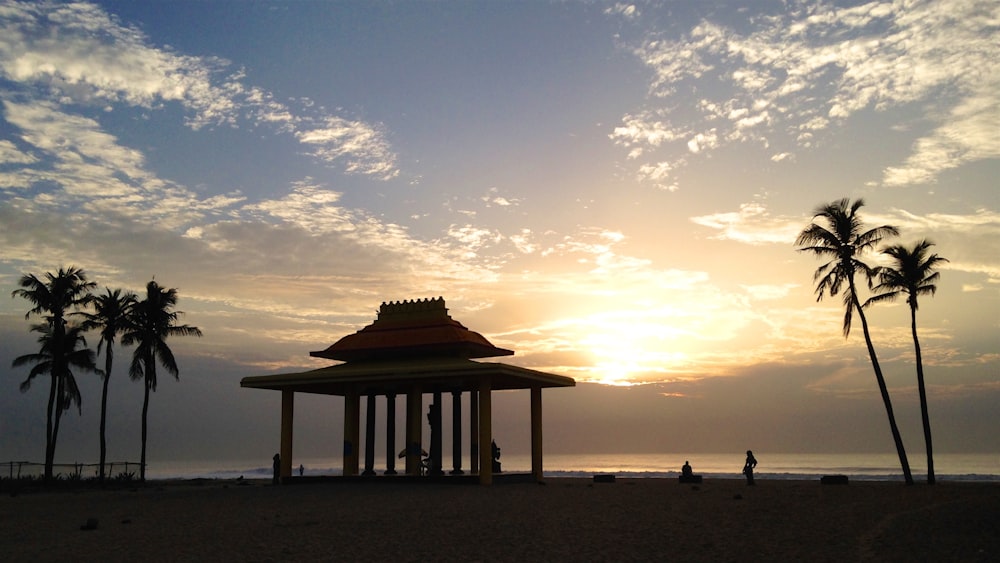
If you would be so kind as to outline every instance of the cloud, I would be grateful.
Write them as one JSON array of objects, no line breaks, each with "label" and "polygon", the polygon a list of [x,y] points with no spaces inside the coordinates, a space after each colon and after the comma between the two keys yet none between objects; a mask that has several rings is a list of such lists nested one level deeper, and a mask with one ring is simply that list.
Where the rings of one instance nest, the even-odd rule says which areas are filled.
[{"label": "cloud", "polygon": [[952,109],[947,120],[928,135],[917,140],[914,144],[912,153],[901,166],[886,168],[882,179],[886,185],[893,186],[933,182],[941,172],[972,162],[1000,157],[1000,136],[995,133],[1000,130],[1000,97],[996,96],[1000,88],[1000,70],[991,84],[981,85],[979,89]]},{"label": "cloud", "polygon": [[756,202],[741,204],[738,211],[692,217],[691,221],[696,224],[716,230],[718,233],[710,238],[721,240],[730,240],[753,245],[768,244],[791,244],[805,225],[800,217],[775,218],[771,216],[765,205]]},{"label": "cloud", "polygon": [[225,65],[225,61],[184,56],[148,46],[144,35],[137,29],[121,25],[99,7],[89,4],[61,4],[41,2],[36,4],[14,3],[7,6],[0,42],[0,73],[12,81],[48,90],[50,97],[80,103],[118,102],[150,108],[159,102],[177,101],[193,111],[188,124],[196,128],[209,124],[234,123],[236,106],[230,91],[233,85],[213,83],[213,78]]},{"label": "cloud", "polygon": [[300,142],[313,147],[311,154],[324,161],[329,162],[346,159],[346,172],[365,174],[388,180],[398,176],[394,155],[380,128],[360,121],[353,121],[334,116],[327,118],[315,128],[299,131],[295,135]]},{"label": "cloud", "polygon": [[608,14],[618,15],[628,19],[633,19],[641,15],[638,9],[634,4],[620,3],[615,3],[614,5],[605,9],[605,13]]},{"label": "cloud", "polygon": [[[67,112],[84,110],[77,106],[99,106],[112,109],[117,104],[161,112],[168,104],[178,104],[185,110],[186,124],[194,130],[209,126],[237,127],[244,122],[271,127],[282,133],[290,133],[310,149],[309,154],[326,163],[343,162],[347,172],[386,180],[398,176],[396,159],[382,126],[336,115],[311,115],[316,111],[307,101],[297,110],[274,99],[273,95],[258,87],[245,84],[242,71],[231,71],[229,61],[213,57],[194,57],[150,45],[148,37],[137,28],[126,26],[97,6],[83,3],[67,4],[50,2],[8,4],[0,24],[0,77],[11,81],[19,92],[47,99],[52,108]],[[11,92],[0,93],[6,100],[14,99]]]},{"label": "cloud", "polygon": [[81,205],[91,213],[106,218],[126,216],[138,220],[154,220],[168,228],[177,228],[203,218],[206,213],[225,209],[243,199],[236,194],[200,198],[185,188],[160,179],[146,169],[144,156],[136,150],[121,145],[115,137],[103,131],[98,122],[86,117],[64,113],[59,106],[50,102],[23,104],[5,101],[3,105],[4,119],[20,131],[20,139],[37,157],[14,162],[16,169],[5,189],[9,194],[34,193],[34,198],[22,204],[32,209],[57,207],[68,211]]},{"label": "cloud", "polygon": [[929,133],[915,140],[910,155],[900,165],[885,167],[883,182],[890,186],[932,182],[942,172],[970,162],[1000,157],[1000,141],[995,133],[1000,127],[1000,99],[995,95],[1000,84],[1000,45],[994,39],[1000,8],[995,3],[952,1],[910,3],[872,2],[846,8],[823,4],[793,3],[789,9],[727,26],[705,20],[676,40],[659,31],[652,32],[630,51],[651,71],[650,92],[652,105],[674,104],[680,94],[696,98],[700,116],[670,105],[626,115],[610,136],[617,144],[630,148],[630,159],[645,155],[660,160],[677,151],[668,144],[678,132],[713,129],[715,142],[709,144],[688,134],[688,150],[700,154],[728,143],[754,140],[791,149],[815,147],[817,132],[841,124],[860,111],[884,111],[919,102],[931,109],[922,117],[934,126]]}]

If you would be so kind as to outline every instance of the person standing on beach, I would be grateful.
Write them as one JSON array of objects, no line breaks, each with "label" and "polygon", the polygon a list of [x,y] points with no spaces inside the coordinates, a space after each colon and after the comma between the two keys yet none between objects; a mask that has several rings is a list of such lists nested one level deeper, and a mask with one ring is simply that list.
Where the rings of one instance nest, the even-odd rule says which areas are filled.
[{"label": "person standing on beach", "polygon": [[753,455],[752,450],[747,450],[747,455],[744,467],[743,472],[746,477],[747,481],[747,485],[754,486],[754,480],[753,471],[756,465],[757,465],[757,461]]},{"label": "person standing on beach", "polygon": [[280,454],[276,453],[273,457],[273,471],[272,484],[275,485],[279,484],[281,464],[280,458]]}]

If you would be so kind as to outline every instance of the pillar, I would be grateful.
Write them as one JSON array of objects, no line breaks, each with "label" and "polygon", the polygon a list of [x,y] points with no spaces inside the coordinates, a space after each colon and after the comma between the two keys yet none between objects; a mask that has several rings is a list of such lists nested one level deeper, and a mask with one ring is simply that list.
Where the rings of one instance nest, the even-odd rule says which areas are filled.
[{"label": "pillar", "polygon": [[479,409],[478,391],[474,390],[470,392],[470,472],[474,474],[479,473],[479,421],[478,417]]},{"label": "pillar", "polygon": [[388,393],[386,397],[387,425],[386,423],[386,468],[385,475],[396,475],[395,466],[396,455],[395,446],[396,422],[395,400],[396,398],[396,393]]},{"label": "pillar", "polygon": [[487,377],[483,377],[480,382],[479,391],[479,441],[479,483],[483,485],[491,485],[493,480],[492,463],[492,453],[490,445],[492,441],[491,420],[491,380]]},{"label": "pillar", "polygon": [[462,421],[461,410],[461,391],[452,391],[453,414],[452,418],[453,436],[453,468],[450,474],[463,474],[462,466],[461,445],[462,436],[461,425]]},{"label": "pillar", "polygon": [[531,435],[532,473],[536,481],[541,482],[543,478],[542,417],[541,387],[532,387],[530,391]]},{"label": "pillar", "polygon": [[422,396],[419,388],[412,388],[407,392],[406,427],[406,475],[420,475],[422,431]]},{"label": "pillar", "polygon": [[358,475],[359,461],[360,423],[360,395],[356,392],[352,391],[345,394],[344,426],[343,475],[349,476]]},{"label": "pillar", "polygon": [[431,433],[430,448],[430,465],[428,473],[432,475],[439,475],[443,474],[442,467],[443,454],[442,441],[443,434],[442,429],[442,404],[441,400],[442,396],[440,391],[434,391],[432,402],[428,415]]},{"label": "pillar", "polygon": [[366,417],[366,439],[365,462],[365,467],[363,475],[375,475],[374,467],[375,441],[375,431],[376,397],[373,393],[367,396]]},{"label": "pillar", "polygon": [[294,392],[290,390],[281,390],[282,403],[281,418],[280,461],[280,470],[279,474],[281,478],[290,477],[292,473],[293,439]]}]

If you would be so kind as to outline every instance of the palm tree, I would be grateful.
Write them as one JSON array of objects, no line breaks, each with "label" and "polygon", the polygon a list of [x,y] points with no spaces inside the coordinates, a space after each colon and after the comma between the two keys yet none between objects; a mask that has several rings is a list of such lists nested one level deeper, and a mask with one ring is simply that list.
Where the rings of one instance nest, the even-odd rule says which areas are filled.
[{"label": "palm tree", "polygon": [[97,284],[88,281],[84,270],[71,266],[67,268],[60,268],[55,275],[48,271],[42,280],[33,274],[25,274],[18,281],[20,288],[13,291],[12,296],[26,299],[34,305],[25,316],[27,320],[32,314],[43,315],[49,328],[50,351],[56,355],[51,358],[52,363],[50,371],[51,381],[47,408],[46,449],[44,479],[51,480],[58,424],[61,417],[64,386],[64,378],[68,369],[65,359],[61,355],[66,347],[62,342],[66,334],[66,313],[69,309],[83,307],[90,301],[90,292]]},{"label": "palm tree", "polygon": [[142,441],[140,473],[140,479],[144,480],[146,464],[147,419],[150,390],[155,392],[157,383],[156,372],[157,360],[175,379],[179,379],[179,370],[172,352],[165,341],[168,336],[203,335],[198,328],[185,325],[176,325],[178,317],[184,313],[173,310],[177,302],[177,294],[176,289],[161,288],[154,280],[147,283],[145,299],[137,302],[131,307],[127,323],[127,327],[122,337],[122,345],[136,345],[129,371],[130,378],[135,381],[142,379],[144,383],[144,399],[142,413]]},{"label": "palm tree", "polygon": [[37,324],[32,327],[32,331],[42,333],[38,340],[41,345],[39,353],[23,355],[14,359],[13,366],[18,367],[29,364],[34,364],[27,377],[20,385],[21,392],[29,391],[33,378],[43,374],[50,374],[54,382],[55,394],[54,407],[55,411],[50,432],[51,447],[47,450],[46,467],[46,479],[51,479],[52,463],[62,412],[66,411],[75,403],[82,414],[82,398],[73,373],[74,367],[90,372],[99,372],[96,366],[94,352],[87,348],[82,327],[76,326],[69,326],[60,331],[48,324]]},{"label": "palm tree", "polygon": [[905,293],[911,314],[911,329],[915,352],[917,377],[928,468],[928,484],[936,483],[933,464],[932,444],[921,351],[917,331],[916,316],[919,295],[933,295],[936,291],[935,283],[939,278],[939,273],[934,271],[937,265],[948,260],[935,254],[927,255],[928,249],[934,244],[926,240],[920,240],[911,250],[902,245],[893,245],[882,250],[893,259],[893,266],[878,269],[878,283],[873,289],[878,294],[868,300],[864,306],[883,301],[891,301],[897,298],[900,294]]},{"label": "palm tree", "polygon": [[875,270],[860,260],[859,256],[870,250],[886,237],[898,235],[898,228],[886,225],[865,231],[857,211],[864,205],[863,198],[852,203],[845,198],[816,208],[813,219],[821,218],[827,225],[821,225],[813,222],[800,233],[796,241],[799,250],[830,260],[815,271],[817,301],[821,301],[825,293],[835,296],[844,288],[843,300],[845,311],[843,326],[843,333],[846,339],[850,332],[853,314],[855,310],[861,322],[868,351],[885,407],[906,484],[913,482],[903,443],[896,423],[889,394],[871,339],[867,321],[859,301],[855,280],[855,273],[863,274],[870,288]]},{"label": "palm tree", "polygon": [[113,362],[113,347],[116,337],[125,330],[127,315],[136,298],[135,294],[131,292],[124,292],[120,289],[105,288],[106,293],[94,297],[93,302],[95,313],[84,313],[85,320],[83,327],[88,330],[97,329],[101,332],[97,348],[97,354],[101,353],[102,346],[106,344],[105,359],[101,405],[100,430],[100,450],[99,475],[102,482],[105,478],[106,446],[106,424],[107,402],[109,383]]}]

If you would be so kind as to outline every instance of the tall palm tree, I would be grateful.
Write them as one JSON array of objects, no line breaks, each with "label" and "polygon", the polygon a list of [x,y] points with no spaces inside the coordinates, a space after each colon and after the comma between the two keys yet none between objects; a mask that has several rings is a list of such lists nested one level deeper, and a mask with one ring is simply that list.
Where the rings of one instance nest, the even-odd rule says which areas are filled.
[{"label": "tall palm tree", "polygon": [[125,331],[128,312],[137,298],[134,293],[116,289],[105,288],[105,293],[94,297],[93,302],[95,313],[83,313],[85,320],[83,327],[88,330],[96,329],[100,331],[100,337],[97,348],[97,354],[101,353],[102,347],[106,344],[101,405],[100,430],[100,450],[99,473],[101,482],[105,479],[106,445],[106,424],[107,402],[109,383],[113,362],[113,346],[118,335]]},{"label": "tall palm tree", "polygon": [[933,295],[936,291],[936,284],[940,274],[934,270],[939,264],[948,260],[935,254],[928,255],[928,249],[934,244],[926,240],[921,240],[910,249],[902,245],[893,245],[882,250],[893,259],[893,266],[878,269],[878,283],[873,289],[877,294],[866,302],[865,306],[878,302],[895,300],[900,294],[906,294],[911,314],[911,330],[914,343],[917,377],[928,469],[928,484],[936,483],[933,462],[932,443],[921,352],[917,331],[916,314],[918,307],[918,295]]},{"label": "tall palm tree", "polygon": [[61,417],[65,375],[68,368],[65,360],[61,355],[65,349],[62,342],[66,334],[66,316],[68,309],[86,306],[90,299],[90,292],[97,284],[88,281],[85,272],[81,269],[71,266],[67,268],[60,267],[56,274],[47,271],[42,280],[33,274],[25,274],[18,281],[19,288],[12,292],[12,297],[22,297],[34,305],[25,315],[26,320],[33,314],[43,316],[50,329],[49,339],[51,352],[55,354],[50,371],[51,381],[47,406],[46,449],[44,479],[51,480],[58,425],[58,421]]},{"label": "tall palm tree", "polygon": [[886,237],[899,235],[895,226],[881,226],[865,231],[857,211],[865,204],[861,198],[852,203],[846,198],[816,208],[813,220],[822,219],[825,225],[813,222],[800,233],[796,241],[800,251],[830,260],[815,271],[814,280],[818,280],[816,289],[817,301],[821,301],[825,293],[835,296],[844,288],[843,300],[845,311],[843,326],[843,333],[846,339],[850,332],[853,315],[856,311],[861,323],[868,351],[884,404],[906,484],[913,482],[903,443],[896,423],[888,390],[872,342],[866,318],[859,300],[854,274],[861,273],[870,288],[875,270],[859,259],[861,255],[871,250]]},{"label": "tall palm tree", "polygon": [[51,448],[47,451],[46,466],[46,479],[51,479],[52,461],[62,413],[67,410],[75,403],[82,414],[82,398],[73,373],[73,367],[89,372],[99,372],[96,365],[94,352],[87,348],[82,327],[69,325],[59,332],[50,324],[37,324],[32,327],[32,331],[42,333],[38,340],[41,345],[39,353],[23,355],[14,359],[13,366],[18,367],[29,364],[34,364],[27,377],[20,385],[21,392],[29,391],[33,378],[43,374],[52,375],[55,385],[54,413],[50,434]]},{"label": "tall palm tree", "polygon": [[168,336],[203,335],[197,327],[175,324],[182,312],[172,310],[177,304],[177,291],[172,288],[163,288],[154,281],[147,283],[145,298],[132,306],[128,318],[127,327],[122,337],[122,345],[136,345],[129,371],[132,380],[144,380],[144,399],[142,413],[142,439],[140,479],[144,481],[146,462],[147,423],[149,396],[151,390],[155,392],[157,383],[156,370],[157,361],[178,380],[179,370],[172,352],[165,342]]}]

